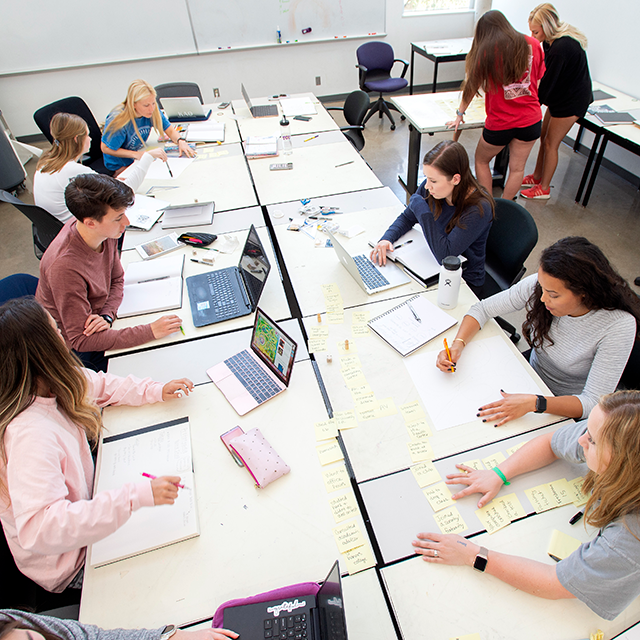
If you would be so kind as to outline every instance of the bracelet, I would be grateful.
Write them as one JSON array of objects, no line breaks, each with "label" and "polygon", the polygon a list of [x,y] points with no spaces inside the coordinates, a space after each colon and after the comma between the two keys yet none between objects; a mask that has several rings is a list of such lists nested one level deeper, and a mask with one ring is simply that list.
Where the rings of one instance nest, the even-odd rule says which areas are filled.
[{"label": "bracelet", "polygon": [[456,115],[460,117],[463,117],[465,113],[465,111],[462,111],[462,112],[458,109],[456,109]]},{"label": "bracelet", "polygon": [[181,141],[187,142],[187,139],[184,137],[179,137],[176,143],[177,145]]},{"label": "bracelet", "polygon": [[496,473],[502,480],[504,485],[510,485],[510,483],[506,478],[503,472],[496,466],[491,469],[496,472]]},{"label": "bracelet", "polygon": [[466,342],[462,339],[460,338],[456,338],[452,341],[454,342],[457,341],[461,341],[465,347],[467,346]]}]

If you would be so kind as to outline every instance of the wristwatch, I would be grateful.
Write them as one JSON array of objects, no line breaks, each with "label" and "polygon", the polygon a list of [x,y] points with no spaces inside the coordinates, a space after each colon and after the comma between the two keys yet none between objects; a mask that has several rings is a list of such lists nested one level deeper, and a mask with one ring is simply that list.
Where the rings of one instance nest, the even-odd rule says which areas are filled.
[{"label": "wristwatch", "polygon": [[167,640],[173,636],[176,632],[177,630],[177,626],[173,624],[168,624],[170,625],[166,625],[161,633],[160,640]]},{"label": "wristwatch", "polygon": [[102,314],[101,316],[109,325],[111,327],[114,321],[114,320],[115,319],[107,314]]},{"label": "wristwatch", "polygon": [[182,137],[179,137],[176,144],[179,144],[180,141],[188,142],[186,138],[181,136]]},{"label": "wristwatch", "polygon": [[480,572],[484,572],[486,568],[488,560],[488,551],[486,547],[481,547],[474,561],[473,568]]},{"label": "wristwatch", "polygon": [[536,400],[535,413],[543,413],[546,411],[547,407],[547,400],[544,396],[540,395],[536,395]]},{"label": "wristwatch", "polygon": [[465,113],[463,110],[462,112],[458,109],[456,109],[456,115],[460,117],[463,117]]}]

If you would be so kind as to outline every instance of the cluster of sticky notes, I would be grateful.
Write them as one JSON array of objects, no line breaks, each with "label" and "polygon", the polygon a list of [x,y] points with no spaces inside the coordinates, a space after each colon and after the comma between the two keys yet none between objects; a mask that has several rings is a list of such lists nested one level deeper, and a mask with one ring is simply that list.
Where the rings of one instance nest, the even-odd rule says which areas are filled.
[{"label": "cluster of sticky notes", "polygon": [[369,310],[361,310],[359,311],[353,311],[352,316],[352,334],[354,338],[367,337],[370,335],[369,324],[368,326],[369,316]]},{"label": "cluster of sticky notes", "polygon": [[582,544],[580,541],[558,530],[553,530],[547,552],[550,557],[556,561],[563,560],[579,548]]},{"label": "cluster of sticky notes", "polygon": [[319,324],[317,325],[308,326],[308,349],[309,353],[327,352],[327,343],[329,335],[329,326]]},{"label": "cluster of sticky notes", "polygon": [[517,519],[524,517],[526,513],[520,501],[514,493],[499,496],[489,503],[475,512],[487,532],[491,534],[505,527]]},{"label": "cluster of sticky notes", "polygon": [[538,513],[573,503],[577,507],[583,506],[589,498],[582,491],[583,477],[578,477],[568,481],[565,477],[550,483],[545,483],[529,489],[525,489],[525,493],[536,511]]},{"label": "cluster of sticky notes", "polygon": [[346,353],[340,357],[341,371],[345,384],[351,393],[354,404],[354,409],[358,422],[362,422],[396,414],[397,410],[394,400],[390,398],[379,400],[375,396],[363,373],[361,363],[357,355],[352,352],[348,354]]},{"label": "cluster of sticky notes", "polygon": [[342,298],[337,284],[334,283],[330,284],[324,284],[320,286],[322,290],[325,302],[325,306],[327,314],[327,320],[329,324],[342,324],[344,320],[344,307]]}]

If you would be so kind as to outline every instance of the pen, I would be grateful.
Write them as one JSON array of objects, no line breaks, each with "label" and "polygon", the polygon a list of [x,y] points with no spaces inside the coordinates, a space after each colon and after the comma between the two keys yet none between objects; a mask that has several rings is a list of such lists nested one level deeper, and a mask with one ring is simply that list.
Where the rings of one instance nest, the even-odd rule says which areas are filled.
[{"label": "pen", "polygon": [[414,241],[411,239],[405,242],[398,245],[394,246],[394,250],[411,243]]},{"label": "pen", "polygon": [[576,524],[583,516],[583,511],[579,511],[569,520],[569,524],[572,525]]},{"label": "pen", "polygon": [[407,305],[411,311],[417,322],[421,323],[421,319],[417,314],[413,307],[410,303],[411,302],[407,301]]},{"label": "pen", "polygon": [[213,259],[200,260],[193,258],[189,259],[194,263],[198,263],[203,264],[209,266],[213,266]]},{"label": "pen", "polygon": [[169,173],[172,179],[173,178],[174,178],[172,171],[169,164],[168,159],[165,163],[167,167]]},{"label": "pen", "polygon": [[184,330],[181,324],[180,328],[180,332],[181,330],[182,335],[186,337],[186,335]]},{"label": "pen", "polygon": [[353,159],[352,161],[345,162],[337,165],[335,165],[335,169],[336,168],[348,165],[354,163]]},{"label": "pen", "polygon": [[320,136],[319,135],[315,135],[309,138],[304,140],[303,142],[307,142],[316,138]]},{"label": "pen", "polygon": [[[444,338],[444,345],[449,361],[452,362],[452,359],[451,355],[446,338]],[[455,370],[453,366],[450,368],[452,373],[453,372],[456,371]]]},{"label": "pen", "polygon": [[[142,471],[141,475],[148,478],[153,479],[157,479],[157,476],[143,472]],[[186,489],[189,488],[181,484],[175,482],[175,486],[182,489]]]},{"label": "pen", "polygon": [[221,251],[215,248],[209,247],[200,246],[202,247],[198,247],[199,249],[213,251],[219,252]]}]

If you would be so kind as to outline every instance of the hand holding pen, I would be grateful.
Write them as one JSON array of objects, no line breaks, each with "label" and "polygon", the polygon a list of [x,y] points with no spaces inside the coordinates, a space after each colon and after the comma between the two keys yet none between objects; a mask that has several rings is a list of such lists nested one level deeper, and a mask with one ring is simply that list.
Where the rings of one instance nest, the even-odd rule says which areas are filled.
[{"label": "hand holding pen", "polygon": [[151,485],[153,496],[155,506],[168,504],[170,505],[174,503],[178,496],[178,488],[185,488],[180,483],[181,478],[178,476],[165,476],[159,477],[143,472],[143,476],[151,479]]}]

